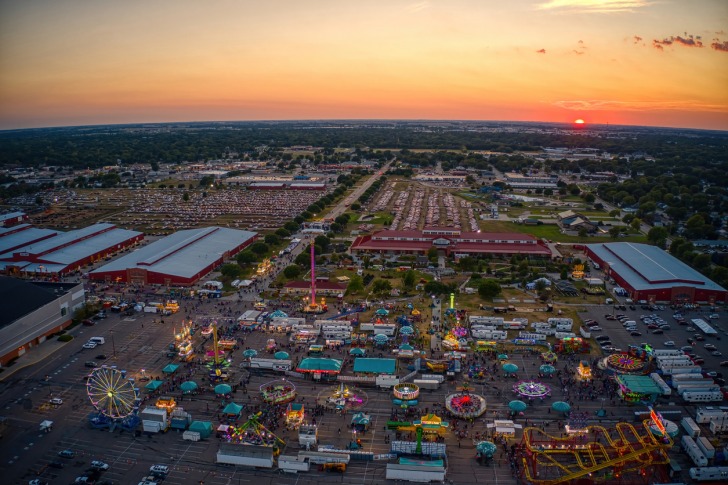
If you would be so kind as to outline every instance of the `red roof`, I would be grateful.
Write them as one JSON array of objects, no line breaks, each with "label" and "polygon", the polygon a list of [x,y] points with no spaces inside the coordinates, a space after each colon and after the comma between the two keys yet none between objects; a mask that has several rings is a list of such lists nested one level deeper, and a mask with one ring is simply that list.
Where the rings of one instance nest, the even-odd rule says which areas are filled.
[{"label": "red roof", "polygon": [[501,253],[508,254],[536,254],[551,255],[551,252],[548,248],[538,244],[520,244],[504,243],[500,244],[496,243],[458,243],[453,246],[451,250],[455,252],[476,252],[497,254]]},{"label": "red roof", "polygon": [[373,237],[401,237],[412,238],[431,237],[430,235],[424,236],[422,231],[416,230],[384,230],[373,233]]}]

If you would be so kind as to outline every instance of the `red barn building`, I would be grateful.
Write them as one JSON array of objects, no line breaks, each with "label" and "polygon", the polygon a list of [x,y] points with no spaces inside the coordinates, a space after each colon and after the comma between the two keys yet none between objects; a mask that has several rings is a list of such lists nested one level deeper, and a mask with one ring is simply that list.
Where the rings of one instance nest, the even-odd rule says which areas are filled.
[{"label": "red barn building", "polygon": [[633,300],[644,300],[649,302],[672,303],[703,303],[728,302],[728,291],[662,249],[650,245],[624,242],[592,244],[586,246],[586,251],[589,258],[601,266],[605,273],[612,278],[616,283],[627,291]]}]

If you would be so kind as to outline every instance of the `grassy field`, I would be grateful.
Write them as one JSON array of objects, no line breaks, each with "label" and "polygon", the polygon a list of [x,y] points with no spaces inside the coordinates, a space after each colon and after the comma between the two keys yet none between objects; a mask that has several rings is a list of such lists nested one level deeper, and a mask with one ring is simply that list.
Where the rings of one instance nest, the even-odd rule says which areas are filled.
[{"label": "grassy field", "polygon": [[608,236],[589,236],[585,238],[560,233],[560,229],[556,224],[529,225],[519,224],[507,221],[488,220],[480,221],[481,230],[485,232],[517,232],[531,235],[540,238],[558,242],[571,243],[588,243],[611,242],[617,241],[642,243],[646,243],[646,236],[641,234],[632,234],[626,237],[621,237],[615,240]]}]

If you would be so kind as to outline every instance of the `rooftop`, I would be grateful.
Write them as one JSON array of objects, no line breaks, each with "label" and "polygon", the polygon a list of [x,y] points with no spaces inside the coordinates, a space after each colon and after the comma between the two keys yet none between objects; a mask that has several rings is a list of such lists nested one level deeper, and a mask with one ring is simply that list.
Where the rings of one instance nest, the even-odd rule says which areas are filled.
[{"label": "rooftop", "polygon": [[0,277],[0,295],[4,295],[0,300],[0,328],[10,324],[22,317],[55,300],[75,286],[75,284],[36,283],[9,277]]}]

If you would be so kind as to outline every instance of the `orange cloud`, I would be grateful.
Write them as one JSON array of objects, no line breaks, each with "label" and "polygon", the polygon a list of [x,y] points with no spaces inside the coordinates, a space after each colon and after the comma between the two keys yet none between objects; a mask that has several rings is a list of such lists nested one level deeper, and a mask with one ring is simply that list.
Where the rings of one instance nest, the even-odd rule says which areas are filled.
[{"label": "orange cloud", "polygon": [[605,13],[632,12],[639,8],[647,6],[652,3],[644,0],[549,0],[538,5],[537,8],[543,10],[552,10],[565,12],[584,13]]},{"label": "orange cloud", "polygon": [[659,50],[664,50],[664,47],[676,44],[688,47],[693,47],[700,48],[704,47],[700,36],[696,36],[685,33],[685,36],[671,36],[662,40],[653,39],[653,46]]},{"label": "orange cloud", "polygon": [[632,43],[637,44],[641,42],[642,42],[643,38],[637,35],[635,35],[633,36],[634,42]]},{"label": "orange cloud", "polygon": [[720,104],[713,104],[696,101],[628,101],[602,100],[595,100],[567,100],[557,101],[552,104],[565,109],[579,111],[602,111],[606,110],[625,111],[653,111],[690,110],[708,112],[725,112],[727,106]]},{"label": "orange cloud", "polygon": [[715,50],[721,52],[728,52],[728,41],[724,41],[722,42],[717,38],[711,43],[711,47]]},{"label": "orange cloud", "polygon": [[543,47],[542,49],[535,51],[540,54],[545,54],[546,52],[546,51]]}]

